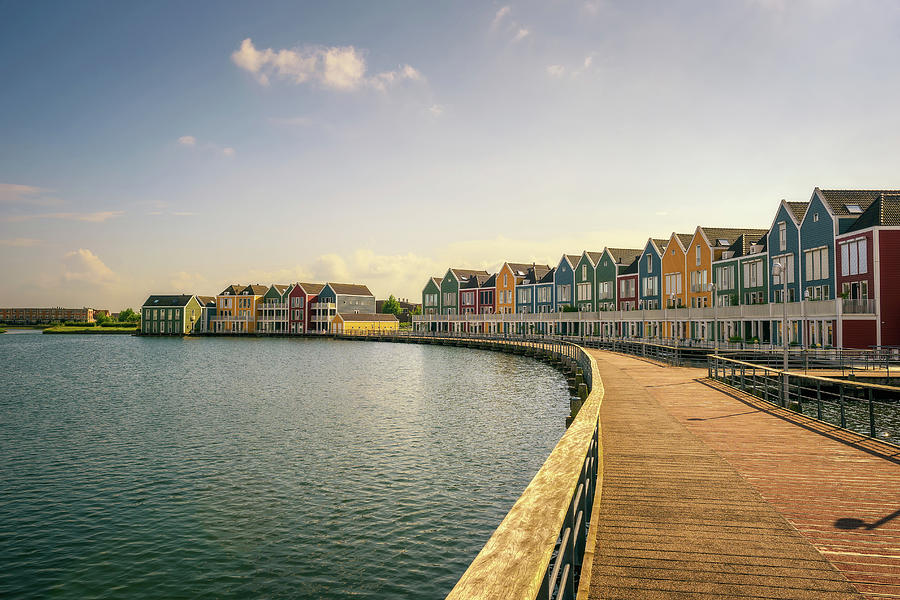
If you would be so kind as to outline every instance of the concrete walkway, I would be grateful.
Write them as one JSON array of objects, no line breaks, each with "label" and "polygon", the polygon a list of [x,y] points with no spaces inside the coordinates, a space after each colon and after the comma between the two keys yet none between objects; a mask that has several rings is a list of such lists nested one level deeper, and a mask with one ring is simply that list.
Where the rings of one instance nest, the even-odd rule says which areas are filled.
[{"label": "concrete walkway", "polygon": [[865,451],[778,417],[766,407],[745,402],[701,382],[706,370],[664,367],[622,355],[593,350],[606,392],[601,415],[604,457],[604,479],[590,591],[590,598],[806,598],[811,599],[900,598],[900,465],[871,450]]}]

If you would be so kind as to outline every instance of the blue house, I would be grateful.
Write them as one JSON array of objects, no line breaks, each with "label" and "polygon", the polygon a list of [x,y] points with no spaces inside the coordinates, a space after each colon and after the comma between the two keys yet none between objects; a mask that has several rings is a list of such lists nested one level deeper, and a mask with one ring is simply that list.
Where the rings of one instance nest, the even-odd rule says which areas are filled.
[{"label": "blue house", "polygon": [[648,310],[662,309],[661,300],[661,289],[660,282],[662,249],[666,246],[668,239],[651,239],[647,241],[640,257],[638,267],[639,278],[638,283],[639,307]]},{"label": "blue house", "polygon": [[799,255],[800,251],[800,225],[809,203],[805,202],[789,202],[782,200],[777,211],[769,231],[767,243],[769,258],[769,302],[782,302],[783,286],[781,278],[773,273],[772,265],[779,262],[786,270],[786,277],[788,292],[787,302],[797,302],[800,297],[800,286],[801,276]]},{"label": "blue house", "polygon": [[535,286],[535,312],[540,313],[547,313],[554,312],[555,302],[555,279],[556,267],[552,267],[539,279]]},{"label": "blue house", "polygon": [[567,306],[574,307],[574,296],[575,284],[574,271],[575,265],[580,261],[580,255],[571,255],[563,254],[557,266],[554,274],[555,294],[555,311],[563,311]]},{"label": "blue house", "polygon": [[515,289],[516,313],[532,313],[539,312],[536,310],[537,298],[537,286],[540,282],[552,269],[547,265],[531,265],[527,270],[525,275],[520,282],[517,281]]}]

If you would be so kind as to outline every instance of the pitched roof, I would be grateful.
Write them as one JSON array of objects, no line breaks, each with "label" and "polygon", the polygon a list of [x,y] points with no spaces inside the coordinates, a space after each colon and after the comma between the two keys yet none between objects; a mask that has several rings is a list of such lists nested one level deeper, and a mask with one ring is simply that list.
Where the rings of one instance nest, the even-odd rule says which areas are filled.
[{"label": "pitched roof", "polygon": [[346,295],[369,296],[373,296],[367,286],[362,284],[352,284],[328,282],[327,285],[331,287],[335,294]]},{"label": "pitched roof", "polygon": [[656,248],[658,252],[662,252],[665,248],[669,240],[668,238],[662,239],[651,238],[650,242],[651,241]]},{"label": "pitched roof", "polygon": [[712,246],[722,248],[726,248],[730,246],[742,235],[746,235],[755,240],[757,240],[768,232],[768,229],[726,228],[704,227],[700,227],[707,239]]},{"label": "pitched roof", "polygon": [[324,284],[314,283],[299,282],[295,284],[295,285],[303,289],[307,295],[314,295],[319,293],[324,288]]},{"label": "pitched roof", "polygon": [[545,265],[536,265],[529,268],[523,282],[525,284],[534,284],[540,282],[551,270],[549,266]]},{"label": "pitched roof", "polygon": [[241,292],[242,295],[245,291],[250,293],[246,295],[264,295],[268,291],[269,287],[264,285],[258,284],[252,284],[245,287]]},{"label": "pitched roof", "polygon": [[586,251],[584,252],[588,257],[592,264],[592,265],[596,266],[603,254],[603,251],[598,252]]},{"label": "pitched roof", "polygon": [[466,280],[472,277],[479,275],[489,275],[488,271],[482,270],[462,269],[454,268],[450,268],[450,271],[453,272],[457,279],[461,281]]},{"label": "pitched roof", "polygon": [[340,316],[343,321],[365,322],[376,321],[382,321],[397,322],[398,320],[395,315],[391,314],[377,313],[340,313]]},{"label": "pitched roof", "polygon": [[508,265],[513,274],[517,277],[524,277],[532,266],[532,263],[516,263],[507,261],[505,264]]},{"label": "pitched roof", "polygon": [[239,284],[232,284],[225,288],[219,295],[238,295],[246,286]]},{"label": "pitched roof", "polygon": [[207,307],[211,305],[214,306],[216,303],[216,298],[213,296],[206,296],[196,295],[197,299],[200,304]]},{"label": "pitched roof", "polygon": [[271,288],[272,287],[274,287],[277,292],[281,295],[283,295],[286,290],[290,287],[290,285],[280,284],[272,284]]},{"label": "pitched roof", "polygon": [[181,294],[177,295],[153,295],[149,296],[146,302],[141,307],[158,307],[162,306],[169,307],[182,307],[187,305],[194,296],[190,294]]},{"label": "pitched roof", "polygon": [[798,223],[803,219],[804,215],[809,204],[809,202],[784,201],[784,203],[788,209],[792,214]]},{"label": "pitched roof", "polygon": [[640,249],[605,248],[612,255],[617,265],[628,265],[635,258],[641,255],[642,250]]},{"label": "pitched roof", "polygon": [[479,281],[479,287],[485,288],[496,287],[496,274],[492,274],[483,281]]},{"label": "pitched roof", "polygon": [[581,257],[581,255],[571,255],[567,254],[566,256],[571,264],[574,266],[578,263]]},{"label": "pitched roof", "polygon": [[639,255],[629,264],[621,268],[618,274],[621,275],[626,275],[637,274],[639,271]]},{"label": "pitched roof", "polygon": [[[868,208],[883,195],[890,196],[895,196],[900,195],[900,190],[822,190],[816,187],[816,190],[825,201],[833,213],[839,217],[858,216]],[[855,204],[860,210],[855,212],[848,209],[848,206],[852,207]]]},{"label": "pitched roof", "polygon": [[857,231],[875,226],[900,226],[900,194],[896,195],[891,195],[883,194],[864,211],[848,230],[847,233]]},{"label": "pitched roof", "polygon": [[555,275],[556,267],[553,267],[545,273],[540,279],[538,283],[542,284],[549,283],[555,283]]}]

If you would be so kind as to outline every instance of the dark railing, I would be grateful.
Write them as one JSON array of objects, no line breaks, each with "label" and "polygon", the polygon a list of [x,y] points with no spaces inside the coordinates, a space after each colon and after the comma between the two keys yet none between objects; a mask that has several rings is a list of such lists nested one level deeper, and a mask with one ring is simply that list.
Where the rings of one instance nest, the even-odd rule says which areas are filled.
[{"label": "dark railing", "polygon": [[857,381],[816,376],[784,370],[757,363],[742,361],[718,355],[708,357],[708,373],[711,378],[777,406],[789,409],[824,422],[893,444],[900,442],[900,388]]}]

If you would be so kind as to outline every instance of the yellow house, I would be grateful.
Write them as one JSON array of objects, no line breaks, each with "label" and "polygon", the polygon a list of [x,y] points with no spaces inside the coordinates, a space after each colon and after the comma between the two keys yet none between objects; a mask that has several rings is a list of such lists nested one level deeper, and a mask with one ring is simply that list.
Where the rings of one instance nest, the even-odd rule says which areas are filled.
[{"label": "yellow house", "polygon": [[394,314],[366,313],[337,313],[330,324],[330,333],[335,334],[362,335],[372,333],[382,334],[394,332],[399,330],[399,322]]},{"label": "yellow house", "polygon": [[237,314],[237,297],[246,286],[238,284],[232,284],[227,287],[220,293],[216,297],[216,315],[211,321],[211,331],[217,333],[229,333],[236,332],[235,324],[236,322],[235,318]]}]

